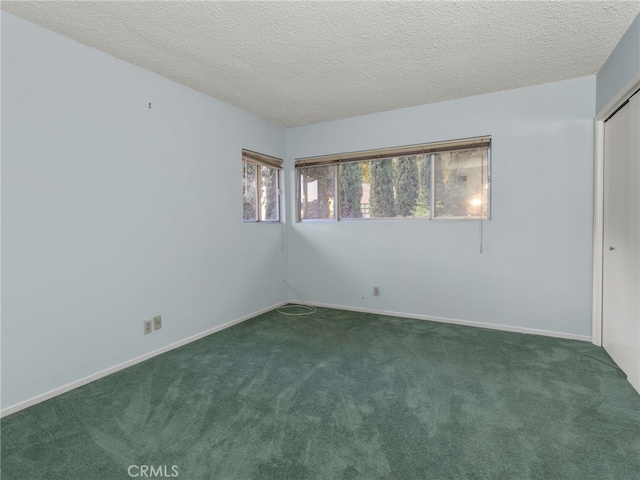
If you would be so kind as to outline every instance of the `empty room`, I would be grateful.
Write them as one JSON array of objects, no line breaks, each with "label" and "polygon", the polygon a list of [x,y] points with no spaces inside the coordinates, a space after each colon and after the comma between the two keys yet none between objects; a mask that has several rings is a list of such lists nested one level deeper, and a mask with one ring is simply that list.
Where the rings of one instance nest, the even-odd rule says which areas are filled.
[{"label": "empty room", "polygon": [[105,480],[159,478],[230,480],[421,479],[637,479],[640,473],[640,1],[407,2],[395,1],[5,1],[1,2],[1,160],[0,477],[4,480]]}]

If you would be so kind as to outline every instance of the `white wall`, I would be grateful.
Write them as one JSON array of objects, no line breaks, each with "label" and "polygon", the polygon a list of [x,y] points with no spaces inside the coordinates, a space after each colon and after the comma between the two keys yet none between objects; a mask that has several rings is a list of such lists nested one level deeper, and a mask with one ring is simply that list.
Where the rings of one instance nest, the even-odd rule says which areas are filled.
[{"label": "white wall", "polygon": [[[278,126],[2,12],[2,409],[6,408],[92,374],[274,304],[286,299],[287,254],[279,225],[243,225],[240,176],[242,147],[283,158],[285,154],[285,131]],[[150,335],[142,335],[142,321],[161,313],[164,327]]]},{"label": "white wall", "polygon": [[614,97],[622,91],[628,90],[632,85],[640,80],[640,15],[638,15],[632,23],[603,66],[597,76],[597,84],[596,113],[600,112]]},{"label": "white wall", "polygon": [[[484,223],[484,252],[479,254],[479,221],[415,221],[391,220],[293,223],[289,230],[290,282],[308,302],[500,325],[504,327],[540,330],[587,338],[591,333],[591,301],[593,122],[595,106],[595,77],[580,79],[300,127],[288,131],[289,191],[293,191],[292,165],[295,158],[486,135],[492,135],[492,219]],[[380,298],[371,296],[374,284],[382,289]],[[291,216],[296,209],[290,196],[288,206]]]}]

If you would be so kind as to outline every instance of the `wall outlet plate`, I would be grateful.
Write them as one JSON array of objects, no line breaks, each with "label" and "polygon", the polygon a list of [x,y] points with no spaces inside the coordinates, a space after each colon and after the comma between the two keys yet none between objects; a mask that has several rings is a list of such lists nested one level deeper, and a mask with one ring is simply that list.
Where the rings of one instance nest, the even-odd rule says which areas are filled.
[{"label": "wall outlet plate", "polygon": [[162,321],[161,316],[155,316],[153,320],[153,326],[155,330],[162,328]]},{"label": "wall outlet plate", "polygon": [[143,323],[144,333],[145,335],[148,334],[152,333],[152,321],[150,320],[145,320]]},{"label": "wall outlet plate", "polygon": [[379,287],[375,286],[373,288],[373,296],[380,296],[380,292]]}]

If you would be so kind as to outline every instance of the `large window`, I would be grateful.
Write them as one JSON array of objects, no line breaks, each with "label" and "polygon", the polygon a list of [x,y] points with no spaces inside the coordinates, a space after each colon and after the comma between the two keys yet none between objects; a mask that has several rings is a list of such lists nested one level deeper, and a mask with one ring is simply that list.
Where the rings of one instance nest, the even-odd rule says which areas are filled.
[{"label": "large window", "polygon": [[388,149],[300,159],[296,160],[298,199],[298,220],[327,220],[386,218],[418,218],[429,219],[452,218],[490,218],[490,137],[476,138]]},{"label": "large window", "polygon": [[243,222],[278,222],[280,218],[279,171],[282,167],[282,160],[247,150],[242,150],[242,179],[243,201]]}]

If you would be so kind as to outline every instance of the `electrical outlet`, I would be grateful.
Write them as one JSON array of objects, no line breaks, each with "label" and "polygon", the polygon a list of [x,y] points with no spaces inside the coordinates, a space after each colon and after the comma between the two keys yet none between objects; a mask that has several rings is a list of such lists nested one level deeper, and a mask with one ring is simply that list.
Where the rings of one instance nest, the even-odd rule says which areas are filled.
[{"label": "electrical outlet", "polygon": [[153,320],[154,329],[157,330],[161,328],[162,328],[162,321],[161,316],[155,316]]},{"label": "electrical outlet", "polygon": [[143,322],[144,328],[144,335],[152,333],[152,321],[150,320],[146,320]]},{"label": "electrical outlet", "polygon": [[373,296],[380,296],[380,292],[379,287],[375,286],[374,288],[373,286]]}]

